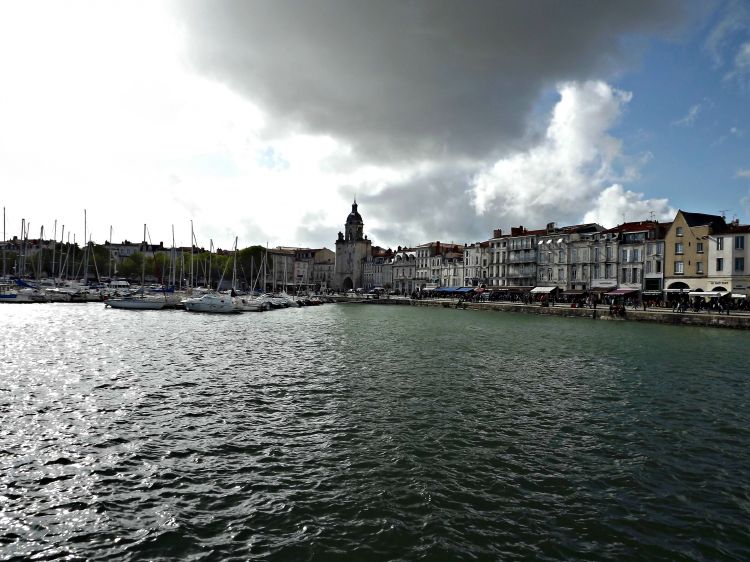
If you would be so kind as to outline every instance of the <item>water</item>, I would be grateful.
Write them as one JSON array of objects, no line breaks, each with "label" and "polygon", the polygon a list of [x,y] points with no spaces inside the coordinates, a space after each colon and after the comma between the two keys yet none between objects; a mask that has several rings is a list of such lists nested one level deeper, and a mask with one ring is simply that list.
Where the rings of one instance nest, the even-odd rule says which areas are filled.
[{"label": "water", "polygon": [[747,334],[743,332],[414,307],[335,305],[226,317],[167,311],[106,310],[101,304],[2,306],[0,379],[0,559],[144,560],[420,560],[474,559],[707,560],[750,558],[750,430]]}]

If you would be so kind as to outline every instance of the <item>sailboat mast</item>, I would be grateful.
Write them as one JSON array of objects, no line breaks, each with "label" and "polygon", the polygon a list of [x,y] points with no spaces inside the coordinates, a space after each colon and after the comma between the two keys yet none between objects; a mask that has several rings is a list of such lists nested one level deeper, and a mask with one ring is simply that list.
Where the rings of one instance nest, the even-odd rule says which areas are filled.
[{"label": "sailboat mast", "polygon": [[237,269],[237,247],[238,237],[236,237],[235,240],[234,251],[233,270],[232,289],[236,291]]},{"label": "sailboat mast", "polygon": [[39,256],[38,257],[38,264],[36,273],[37,287],[41,278],[41,274],[43,251],[44,226],[42,226],[40,230],[39,246],[38,251]]},{"label": "sailboat mast", "polygon": [[26,274],[26,250],[27,232],[25,220],[26,219],[22,218],[22,229],[21,238],[22,242],[21,263],[21,269],[20,267],[21,274],[21,278],[24,278]]},{"label": "sailboat mast", "polygon": [[112,281],[112,258],[113,260],[112,251],[112,236],[113,232],[112,229],[112,225],[110,225],[109,247],[108,266],[108,276],[110,280],[110,284]]},{"label": "sailboat mast", "polygon": [[88,243],[87,220],[87,212],[84,208],[84,242],[85,246],[84,255],[84,269],[83,274],[84,284],[88,284],[88,261],[89,257],[88,248]]},{"label": "sailboat mast", "polygon": [[51,269],[51,273],[53,280],[53,284],[56,285],[55,280],[55,265],[56,249],[57,243],[56,239],[57,225],[57,219],[55,219],[54,224],[53,243],[52,256]]},{"label": "sailboat mast", "polygon": [[171,287],[175,288],[176,274],[176,255],[175,246],[174,225],[172,225],[172,246],[170,256],[170,261],[171,269],[170,273],[171,277]]},{"label": "sailboat mast", "polygon": [[3,278],[7,277],[6,276],[6,216],[5,207],[3,207],[3,247],[2,251],[3,269]]},{"label": "sailboat mast", "polygon": [[213,242],[211,238],[210,241],[209,250],[208,273],[208,286],[209,290],[212,289],[212,262]]},{"label": "sailboat mast", "polygon": [[190,279],[188,284],[189,288],[193,286],[194,262],[193,258],[194,240],[193,221],[191,219],[191,236],[190,243],[191,241],[190,262]]},{"label": "sailboat mast", "polygon": [[[61,239],[60,246],[61,244],[60,254],[60,258],[58,262],[58,272],[57,276],[59,279],[62,275],[62,257],[63,245],[65,237],[64,235],[65,233],[65,226],[63,223],[62,228]],[[67,252],[66,254],[66,261],[67,259]]]},{"label": "sailboat mast", "polygon": [[146,251],[148,247],[146,241],[146,224],[144,223],[143,239],[144,241],[144,252],[142,258],[142,264],[141,287],[141,294],[144,295],[145,283],[145,271]]}]

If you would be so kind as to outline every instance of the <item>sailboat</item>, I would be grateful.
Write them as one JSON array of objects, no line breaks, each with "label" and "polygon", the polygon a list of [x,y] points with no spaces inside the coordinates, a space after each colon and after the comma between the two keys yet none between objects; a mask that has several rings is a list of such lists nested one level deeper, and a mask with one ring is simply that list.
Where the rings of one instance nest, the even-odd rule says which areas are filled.
[{"label": "sailboat", "polygon": [[[135,310],[159,310],[163,308],[166,300],[157,298],[149,298],[144,294],[145,280],[145,253],[142,260],[142,269],[140,294],[117,298],[110,298],[105,301],[105,307]],[[144,243],[146,240],[146,226],[144,223]]]},{"label": "sailboat", "polygon": [[[235,251],[234,249],[235,261],[232,288],[230,295],[213,292],[197,297],[187,298],[182,301],[185,310],[195,312],[228,313],[235,313],[242,312],[242,309],[238,307],[235,298],[234,286],[236,281],[236,256],[237,240],[235,240]],[[220,287],[223,280],[223,274],[222,279],[218,282]]]}]

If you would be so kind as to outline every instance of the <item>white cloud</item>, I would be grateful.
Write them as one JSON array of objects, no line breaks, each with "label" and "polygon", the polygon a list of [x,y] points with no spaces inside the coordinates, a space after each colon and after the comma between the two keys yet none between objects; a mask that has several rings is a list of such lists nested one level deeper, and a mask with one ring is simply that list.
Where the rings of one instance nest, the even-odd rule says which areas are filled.
[{"label": "white cloud", "polygon": [[608,226],[613,226],[623,222],[642,220],[652,218],[659,220],[670,220],[676,215],[676,209],[670,207],[667,199],[644,199],[643,194],[625,190],[621,185],[615,184],[601,191],[594,203],[593,208],[584,215],[584,222],[595,222]]},{"label": "white cloud", "polygon": [[[560,99],[553,111],[544,140],[527,151],[518,152],[500,160],[474,178],[473,191],[475,211],[480,214],[496,214],[513,222],[524,221],[531,227],[553,220],[578,221],[584,216],[595,217],[606,225],[615,225],[623,213],[634,218],[648,218],[650,210],[662,211],[666,203],[661,200],[654,202],[644,200],[641,194],[626,191],[612,182],[634,180],[638,177],[639,162],[623,154],[621,141],[607,133],[616,122],[632,97],[630,93],[617,90],[603,82],[565,83],[559,87]],[[617,209],[616,213],[602,212],[614,203]],[[642,155],[640,162],[646,162],[651,155]],[[594,203],[597,210],[586,213]]]},{"label": "white cloud", "polygon": [[735,177],[738,178],[750,178],[750,169],[738,169],[736,172]]},{"label": "white cloud", "polygon": [[689,127],[693,125],[697,117],[701,110],[701,104],[696,104],[691,106],[686,115],[681,118],[676,120],[672,122],[672,125]]}]

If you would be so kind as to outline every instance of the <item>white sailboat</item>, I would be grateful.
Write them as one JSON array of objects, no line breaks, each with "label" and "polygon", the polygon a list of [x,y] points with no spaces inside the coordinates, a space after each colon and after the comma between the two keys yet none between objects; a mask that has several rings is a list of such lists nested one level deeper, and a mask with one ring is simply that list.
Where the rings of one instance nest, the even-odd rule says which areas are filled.
[{"label": "white sailboat", "polygon": [[[182,301],[185,310],[193,312],[226,313],[237,313],[242,312],[242,308],[238,306],[238,304],[233,294],[225,294],[215,292],[211,292],[198,297],[187,298]],[[235,239],[235,275],[236,277],[236,248],[237,242]],[[218,282],[220,287],[223,280],[223,274],[222,279]],[[232,293],[234,292],[234,279],[232,285]]]},{"label": "white sailboat", "polygon": [[[159,310],[163,308],[166,301],[162,298],[151,298],[146,296],[144,291],[145,287],[145,253],[142,259],[142,269],[140,294],[117,298],[110,298],[105,301],[105,307],[134,310]],[[146,239],[146,226],[144,223],[144,242]]]}]

